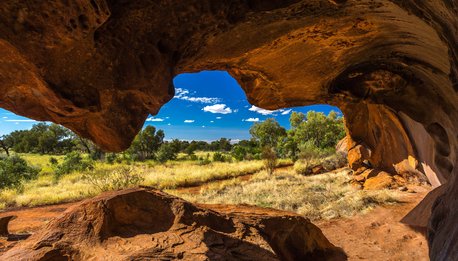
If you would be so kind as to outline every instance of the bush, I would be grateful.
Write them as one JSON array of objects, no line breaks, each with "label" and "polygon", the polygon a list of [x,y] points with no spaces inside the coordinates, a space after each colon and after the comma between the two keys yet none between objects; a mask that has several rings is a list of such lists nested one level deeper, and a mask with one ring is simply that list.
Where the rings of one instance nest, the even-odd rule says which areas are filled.
[{"label": "bush", "polygon": [[198,157],[194,154],[190,154],[189,156],[190,160],[195,161],[199,160],[198,159]]},{"label": "bush", "polygon": [[114,153],[108,153],[105,155],[105,159],[108,164],[114,164],[115,161],[117,161],[117,155]]},{"label": "bush", "polygon": [[225,160],[225,156],[221,153],[219,152],[215,152],[213,155],[213,161],[224,162]]},{"label": "bush", "polygon": [[121,167],[114,170],[106,169],[100,169],[85,173],[82,178],[93,186],[93,187],[101,192],[112,190],[118,190],[136,186],[140,184],[143,180],[145,179],[138,174],[134,173],[132,167]]},{"label": "bush", "polygon": [[308,175],[312,173],[313,168],[321,165],[323,169],[327,171],[331,171],[345,166],[347,162],[346,154],[338,152],[327,157],[323,158],[315,158],[301,159],[295,162],[294,167],[295,173],[303,175]]},{"label": "bush", "polygon": [[333,154],[335,150],[332,148],[328,148],[326,149],[320,148],[314,145],[314,141],[313,140],[309,140],[299,145],[299,150],[300,150],[299,154],[299,158],[302,159],[309,159],[322,158],[330,155]]},{"label": "bush", "polygon": [[264,163],[266,171],[271,175],[274,171],[276,166],[277,159],[277,155],[275,149],[271,147],[267,146],[266,145],[263,149],[262,154],[262,158],[264,159]]},{"label": "bush", "polygon": [[83,159],[81,156],[78,152],[71,152],[67,154],[66,154],[62,163],[60,164],[55,165],[54,176],[54,180],[56,181],[60,179],[63,175],[68,174],[75,171],[84,171],[93,169],[94,165],[94,161],[87,159]]},{"label": "bush", "polygon": [[341,152],[338,152],[328,157],[323,160],[322,165],[323,166],[325,170],[330,171],[343,167],[347,164],[347,159],[346,154]]},{"label": "bush", "polygon": [[308,161],[301,159],[303,160],[298,160],[295,162],[293,167],[295,172],[298,174],[303,175],[307,175],[312,172]]},{"label": "bush", "polygon": [[167,143],[163,143],[165,144],[162,144],[157,153],[156,157],[159,162],[163,163],[169,160],[175,160],[177,156],[177,155],[174,148],[169,144]]},{"label": "bush", "polygon": [[23,159],[18,156],[10,156],[12,157],[0,158],[0,189],[9,188],[17,188],[21,186],[23,181],[28,180],[35,179],[37,176],[40,170],[36,168],[28,166],[27,162]]}]

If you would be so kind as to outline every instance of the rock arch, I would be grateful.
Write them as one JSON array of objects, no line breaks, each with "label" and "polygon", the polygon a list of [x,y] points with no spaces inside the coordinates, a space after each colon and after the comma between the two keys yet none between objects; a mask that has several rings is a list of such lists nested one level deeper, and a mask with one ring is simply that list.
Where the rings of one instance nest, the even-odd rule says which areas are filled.
[{"label": "rock arch", "polygon": [[458,107],[458,4],[452,0],[419,1],[415,0],[307,0],[267,1],[255,0],[213,1],[209,0],[167,1],[86,0],[22,1],[4,0],[0,7],[0,107],[39,120],[48,120],[65,125],[80,135],[90,138],[107,150],[117,151],[127,148],[149,113],[155,114],[161,106],[173,97],[172,78],[179,73],[213,69],[226,70],[240,83],[251,103],[267,109],[322,103],[326,103],[340,107],[346,116],[348,132],[351,141],[350,152],[354,154],[354,169],[362,159],[369,161],[372,167],[393,172],[414,168],[424,171],[435,186],[446,184],[445,192],[435,203],[429,229],[429,237],[432,260],[444,260],[457,252],[458,186]]}]

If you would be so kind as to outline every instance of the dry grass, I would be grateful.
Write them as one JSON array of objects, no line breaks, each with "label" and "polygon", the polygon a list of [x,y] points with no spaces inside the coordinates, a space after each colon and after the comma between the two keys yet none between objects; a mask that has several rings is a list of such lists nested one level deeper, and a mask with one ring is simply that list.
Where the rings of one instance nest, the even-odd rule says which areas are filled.
[{"label": "dry grass", "polygon": [[267,175],[264,171],[255,175],[250,181],[240,182],[236,180],[230,181],[207,187],[199,195],[191,194],[181,194],[176,191],[168,191],[171,193],[193,202],[216,204],[247,204],[280,209],[299,213],[313,220],[322,219],[330,219],[340,217],[349,217],[359,213],[365,212],[380,204],[390,204],[398,202],[397,192],[385,190],[377,191],[367,191],[355,190],[349,183],[348,170],[342,170],[336,173],[327,173],[319,175],[305,177],[294,173],[294,171],[280,172],[272,176]]},{"label": "dry grass", "polygon": [[[146,169],[144,177],[145,179],[144,184],[150,186],[162,189],[170,189],[180,187],[186,187],[204,184],[211,181],[222,180],[255,173],[263,169],[264,165],[262,161],[258,160],[259,161],[246,161],[230,163],[216,162],[206,165],[198,165],[194,162],[175,162],[162,165],[158,165],[150,169]],[[279,162],[278,166],[288,165],[292,163],[288,160],[284,160]]]},{"label": "dry grass", "polygon": [[[178,161],[168,163],[163,165],[152,162],[137,163],[129,166],[133,173],[137,174],[141,179],[140,185],[152,186],[160,189],[175,188],[191,186],[202,184],[216,180],[222,180],[254,173],[263,169],[263,161],[248,161],[228,163],[214,162],[207,165],[200,165],[194,161]],[[46,205],[80,200],[81,199],[91,197],[100,193],[100,188],[94,185],[94,179],[90,180],[86,177],[92,173],[81,173],[77,172],[65,175],[57,182],[53,181],[52,173],[48,171],[42,171],[37,179],[24,183],[22,187],[17,189],[8,189],[0,190],[0,208]],[[94,175],[103,178],[105,173],[115,172],[120,169],[126,167],[126,164],[116,164],[112,165],[98,162],[95,167],[95,171]],[[49,156],[31,155],[20,155],[34,165],[43,168],[50,168],[49,163]],[[291,161],[281,161],[279,165],[291,164]],[[112,188],[117,186],[106,186]],[[119,177],[115,180],[119,181]]]}]

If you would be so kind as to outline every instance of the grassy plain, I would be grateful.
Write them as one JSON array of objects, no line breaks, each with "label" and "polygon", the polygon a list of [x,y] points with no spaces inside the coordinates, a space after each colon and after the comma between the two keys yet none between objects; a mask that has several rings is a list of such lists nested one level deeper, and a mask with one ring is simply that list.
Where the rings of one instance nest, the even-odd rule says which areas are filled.
[{"label": "grassy plain", "polygon": [[354,189],[350,184],[349,169],[344,168],[340,170],[317,175],[305,176],[297,174],[291,169],[277,171],[274,175],[269,175],[264,171],[257,173],[249,181],[242,181],[237,178],[210,186],[203,187],[199,193],[182,193],[178,190],[169,190],[168,192],[192,202],[211,204],[246,204],[279,209],[296,212],[303,215],[312,220],[327,219],[342,217],[349,217],[359,213],[364,213],[381,204],[393,204],[398,203],[398,192],[391,190],[367,191]]},{"label": "grassy plain", "polygon": [[[258,172],[262,170],[264,166],[261,160],[234,162],[212,162],[204,164],[198,161],[172,161],[162,164],[151,161],[132,163],[118,163],[110,164],[96,161],[94,170],[85,172],[75,172],[65,175],[57,181],[53,177],[53,170],[50,161],[51,155],[21,154],[21,156],[32,165],[42,169],[37,179],[26,182],[20,188],[0,190],[0,209],[11,207],[26,207],[53,204],[74,201],[93,196],[101,192],[99,188],[94,186],[94,180],[103,183],[119,181],[119,176],[116,181],[110,175],[120,169],[128,169],[128,172],[140,178],[138,185],[150,186],[160,189],[169,189],[194,186],[217,180],[228,179]],[[277,165],[282,166],[293,164],[288,160],[281,160]],[[60,161],[62,157],[53,157]],[[103,184],[105,188],[110,188],[107,184]]]},{"label": "grassy plain", "polygon": [[[349,169],[345,168],[323,174],[307,176],[297,174],[289,160],[280,160],[278,166],[291,166],[291,167],[277,169],[274,175],[269,175],[263,170],[264,166],[263,162],[259,160],[235,162],[207,162],[184,160],[170,161],[164,164],[151,161],[131,163],[118,163],[110,164],[102,162],[96,162],[94,170],[85,172],[75,172],[65,175],[57,181],[53,178],[53,169],[50,163],[50,156],[29,154],[20,155],[31,164],[41,169],[38,178],[24,183],[22,187],[14,189],[5,189],[0,191],[0,209],[15,207],[28,207],[61,203],[75,201],[94,196],[106,190],[117,189],[132,186],[143,185],[165,190],[170,193],[183,198],[192,202],[214,204],[247,204],[280,209],[297,212],[313,220],[352,216],[358,213],[365,212],[380,204],[393,204],[398,202],[397,192],[388,190],[372,191],[357,190],[350,185]],[[198,193],[188,193],[181,188],[203,185]],[[138,178],[135,183],[121,183],[133,177]],[[122,170],[127,170],[127,178],[122,175]],[[248,174],[252,175],[250,179],[242,178]],[[62,157],[55,157],[58,161],[62,161]],[[114,187],[112,183],[119,184]]]}]

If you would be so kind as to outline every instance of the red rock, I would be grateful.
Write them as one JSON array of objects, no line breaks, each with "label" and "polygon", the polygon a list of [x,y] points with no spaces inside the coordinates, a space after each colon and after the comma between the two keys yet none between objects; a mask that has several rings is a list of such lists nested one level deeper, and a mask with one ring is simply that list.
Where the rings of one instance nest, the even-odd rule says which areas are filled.
[{"label": "red rock", "polygon": [[322,103],[338,106],[345,116],[349,148],[363,144],[371,154],[357,152],[350,156],[355,167],[366,161],[371,167],[396,174],[396,165],[411,158],[418,162],[434,187],[445,183],[449,187],[433,209],[430,238],[431,258],[443,261],[458,251],[458,245],[450,243],[458,241],[458,200],[455,196],[458,192],[458,83],[458,3],[450,0],[423,1],[409,0],[348,1],[342,0],[234,1],[197,1],[169,0],[152,4],[149,0],[125,1],[83,0],[55,1],[30,1],[2,0],[0,13],[0,107],[39,120],[47,120],[65,125],[80,135],[91,139],[106,150],[119,151],[127,148],[149,114],[156,114],[162,105],[173,97],[172,77],[181,73],[205,70],[227,70],[240,84],[252,104],[267,109],[273,109]]},{"label": "red rock", "polygon": [[377,173],[376,174],[368,176],[368,177],[364,183],[364,189],[367,190],[377,190],[389,188],[392,186],[393,182],[393,177],[388,173],[381,171],[373,171]]},{"label": "red rock", "polygon": [[15,216],[3,216],[5,217],[0,217],[0,237],[7,237],[9,235],[8,226],[9,222],[15,218],[17,217]]},{"label": "red rock", "polygon": [[21,242],[0,256],[0,260],[86,260],[103,258],[107,260],[149,260],[153,259],[212,260],[283,260],[344,260],[345,256],[343,251],[333,246],[324,236],[320,230],[306,219],[294,213],[248,206],[196,205],[158,191],[143,189],[131,189],[129,190],[106,193],[68,209],[62,216],[53,220],[42,229],[26,240]]}]

